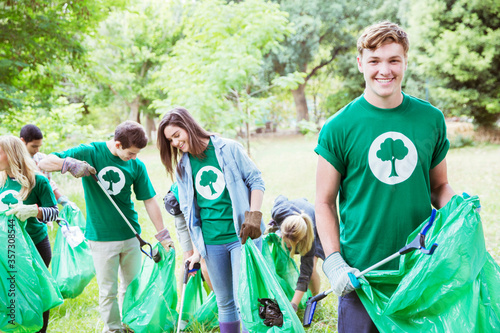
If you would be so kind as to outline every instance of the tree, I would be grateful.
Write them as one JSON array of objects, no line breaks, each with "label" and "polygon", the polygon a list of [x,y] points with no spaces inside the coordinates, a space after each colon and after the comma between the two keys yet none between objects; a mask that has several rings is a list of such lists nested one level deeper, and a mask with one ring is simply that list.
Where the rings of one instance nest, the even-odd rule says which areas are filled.
[{"label": "tree", "polygon": [[461,0],[424,0],[414,2],[409,20],[413,45],[418,45],[418,53],[419,73],[422,78],[430,78],[431,92],[440,102],[436,104],[446,112],[456,115],[465,115],[473,117],[474,121],[481,126],[489,127],[500,117],[500,110],[500,2],[493,0],[475,0],[471,1]]},{"label": "tree", "polygon": [[8,206],[12,204],[16,204],[20,201],[11,193],[9,193],[3,198],[2,199],[2,203],[6,204]]},{"label": "tree", "polygon": [[335,1],[327,0],[298,1],[292,0],[276,0],[281,9],[289,13],[291,22],[293,23],[294,33],[288,36],[281,44],[282,48],[276,49],[266,57],[266,69],[283,75],[297,71],[306,73],[304,81],[296,88],[291,90],[295,103],[297,115],[297,121],[309,120],[309,112],[306,97],[306,86],[309,80],[318,74],[321,69],[330,64],[343,55],[351,51],[356,46],[356,33],[369,22],[370,12],[369,8],[375,7],[373,1],[369,3],[363,0],[354,1],[340,0]]},{"label": "tree", "polygon": [[129,111],[129,119],[141,122],[141,113],[146,117],[146,132],[151,140],[151,132],[154,128],[155,111],[148,108],[153,100],[167,97],[155,83],[155,73],[161,69],[161,58],[170,53],[174,44],[181,38],[180,21],[182,7],[174,1],[154,0],[146,1],[137,1],[126,10],[115,11],[109,15],[108,19],[101,24],[98,31],[100,35],[88,40],[89,48],[94,49],[91,53],[93,75],[103,91],[99,97],[109,91],[112,98],[107,103],[116,102],[125,105]]},{"label": "tree", "polygon": [[213,183],[215,183],[216,182],[218,177],[216,173],[214,171],[210,170],[208,171],[204,171],[201,176],[200,183],[201,186],[209,186],[212,195],[216,193],[215,188],[214,190]]},{"label": "tree", "polygon": [[161,82],[167,94],[167,98],[156,102],[155,106],[162,110],[168,109],[175,105],[182,105],[192,112],[201,123],[212,130],[232,130],[243,123],[246,128],[247,148],[250,144],[250,122],[264,110],[270,108],[267,92],[274,87],[287,87],[296,86],[303,78],[295,73],[282,77],[275,75],[269,83],[260,81],[259,77],[263,60],[263,55],[278,47],[278,43],[289,30],[285,12],[280,11],[277,5],[261,0],[249,0],[239,3],[226,4],[220,0],[210,0],[196,3],[193,11],[185,20],[183,33],[185,37],[175,45],[172,55],[165,59],[165,65],[161,73]]},{"label": "tree", "polygon": [[388,177],[394,177],[392,176],[398,177],[396,170],[396,160],[403,160],[407,155],[409,151],[402,140],[398,139],[394,140],[391,138],[387,138],[381,145],[379,150],[377,151],[376,156],[383,161],[391,161],[392,166],[391,173]]},{"label": "tree", "polygon": [[108,170],[103,176],[103,180],[107,181],[109,184],[109,191],[112,193],[114,193],[113,186],[113,184],[117,183],[120,181],[120,177],[118,173],[112,170]]},{"label": "tree", "polygon": [[8,0],[1,2],[0,7],[2,17],[0,24],[0,113],[13,112],[13,108],[20,109],[29,93],[34,93],[38,101],[46,101],[51,97],[54,88],[62,78],[59,73],[50,71],[50,64],[61,60],[75,67],[83,67],[81,60],[85,50],[82,44],[82,35],[94,28],[97,23],[106,17],[110,7],[123,6],[124,0],[95,1],[91,0],[70,1],[54,0]]}]

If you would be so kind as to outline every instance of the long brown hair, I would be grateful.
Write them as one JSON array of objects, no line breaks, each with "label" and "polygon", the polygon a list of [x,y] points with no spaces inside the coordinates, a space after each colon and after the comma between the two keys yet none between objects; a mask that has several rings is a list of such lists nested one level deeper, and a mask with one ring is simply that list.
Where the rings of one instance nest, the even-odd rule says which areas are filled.
[{"label": "long brown hair", "polygon": [[[38,169],[35,163],[31,157],[24,143],[19,138],[9,135],[4,136],[0,136],[0,146],[6,155],[11,173],[15,180],[21,185],[21,189],[19,193],[19,199],[25,200],[31,192],[36,183],[35,175]],[[6,171],[0,171],[0,187],[4,186],[8,176]]]},{"label": "long brown hair", "polygon": [[174,167],[178,166],[178,161],[183,152],[177,148],[172,146],[170,141],[165,136],[164,131],[167,126],[176,126],[186,131],[188,135],[188,142],[191,155],[198,157],[202,157],[206,147],[205,141],[210,138],[212,134],[201,127],[187,110],[182,107],[176,107],[169,111],[168,111],[162,119],[158,127],[157,138],[157,145],[160,152],[160,158],[165,167],[168,174],[172,177],[174,173]]}]

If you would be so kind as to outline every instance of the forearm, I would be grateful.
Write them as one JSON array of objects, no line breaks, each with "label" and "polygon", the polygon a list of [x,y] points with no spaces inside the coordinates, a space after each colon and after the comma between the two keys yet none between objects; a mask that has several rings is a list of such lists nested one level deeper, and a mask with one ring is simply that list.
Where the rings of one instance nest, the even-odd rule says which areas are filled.
[{"label": "forearm", "polygon": [[64,160],[55,155],[51,154],[49,154],[38,163],[38,167],[42,170],[48,172],[61,171]]},{"label": "forearm", "polygon": [[184,252],[188,252],[193,250],[192,242],[190,236],[186,221],[183,215],[182,214],[174,217],[174,220],[176,229],[177,237],[181,246],[181,248]]},{"label": "forearm", "polygon": [[59,211],[57,206],[52,206],[54,207],[38,207],[38,211],[37,219],[42,222],[46,223],[51,221],[55,221],[58,217]]},{"label": "forearm", "polygon": [[152,198],[144,201],[144,204],[149,217],[158,232],[163,231],[164,227],[163,221],[159,205],[156,201],[155,197]]},{"label": "forearm", "polygon": [[264,193],[262,190],[254,190],[251,192],[250,205],[250,211],[260,211],[262,206],[263,199]]},{"label": "forearm", "polygon": [[293,297],[291,301],[291,303],[295,303],[293,304],[299,305],[305,293],[304,291],[295,290],[294,296]]},{"label": "forearm", "polygon": [[431,202],[433,206],[437,209],[439,209],[445,206],[452,197],[456,194],[452,188],[449,184],[444,184],[436,188],[431,191]]},{"label": "forearm", "polygon": [[336,206],[326,203],[320,203],[322,202],[316,204],[315,208],[315,213],[318,233],[324,250],[325,256],[328,257],[331,253],[336,252],[340,252],[339,220],[337,214]]}]

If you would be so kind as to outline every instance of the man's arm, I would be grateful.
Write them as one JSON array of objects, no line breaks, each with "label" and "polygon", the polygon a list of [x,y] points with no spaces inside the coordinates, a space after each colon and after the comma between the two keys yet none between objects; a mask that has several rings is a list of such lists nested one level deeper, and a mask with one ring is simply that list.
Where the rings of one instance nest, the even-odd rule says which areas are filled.
[{"label": "man's arm", "polygon": [[319,155],[316,178],[316,191],[315,214],[317,229],[326,257],[335,252],[340,252],[339,224],[336,201],[340,183],[341,175],[330,163]]},{"label": "man's arm", "polygon": [[41,170],[48,172],[50,172],[61,171],[63,163],[64,163],[64,159],[58,157],[58,156],[51,154],[50,154],[46,156],[46,157],[39,161],[38,166]]},{"label": "man's arm", "polygon": [[160,208],[155,198],[156,197],[154,197],[147,200],[144,200],[144,204],[149,217],[158,232],[162,231],[164,228],[164,226]]},{"label": "man's arm", "polygon": [[437,166],[430,170],[429,175],[430,173],[431,201],[432,205],[437,209],[439,209],[446,205],[451,198],[456,194],[450,185],[449,186],[447,175],[447,168],[446,159],[443,159]]}]

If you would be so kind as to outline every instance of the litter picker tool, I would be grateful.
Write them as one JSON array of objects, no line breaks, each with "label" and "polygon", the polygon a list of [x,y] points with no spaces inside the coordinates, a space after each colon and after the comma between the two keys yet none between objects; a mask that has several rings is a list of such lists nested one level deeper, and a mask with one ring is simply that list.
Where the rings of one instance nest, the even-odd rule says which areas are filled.
[{"label": "litter picker tool", "polygon": [[[366,269],[354,275],[356,279],[386,263],[400,256],[419,249],[423,254],[432,255],[437,247],[437,243],[433,244],[429,250],[425,246],[425,237],[427,232],[434,222],[437,210],[433,209],[429,221],[423,226],[422,230],[412,242],[402,248],[397,252]],[[313,318],[317,303],[329,294],[333,292],[333,288],[309,298],[306,304],[303,320],[303,326],[308,327],[311,323]],[[350,275],[351,280],[354,278]]]},{"label": "litter picker tool", "polygon": [[183,312],[184,300],[185,290],[189,277],[189,273],[195,272],[200,269],[201,266],[200,263],[195,263],[192,270],[189,270],[190,261],[187,260],[185,263],[184,272],[183,282],[181,296],[179,315],[177,327],[177,331],[175,332],[179,333],[181,328],[182,310]]},{"label": "litter picker tool", "polygon": [[[106,195],[118,212],[129,227],[132,231],[137,239],[139,240],[140,246],[141,251],[148,257],[154,260],[155,264],[161,260],[161,255],[157,250],[153,251],[151,244],[143,240],[130,223],[116,203],[104,187],[95,174],[91,174],[92,178],[96,181],[99,186]],[[143,249],[144,245],[149,247],[149,252]]]}]

